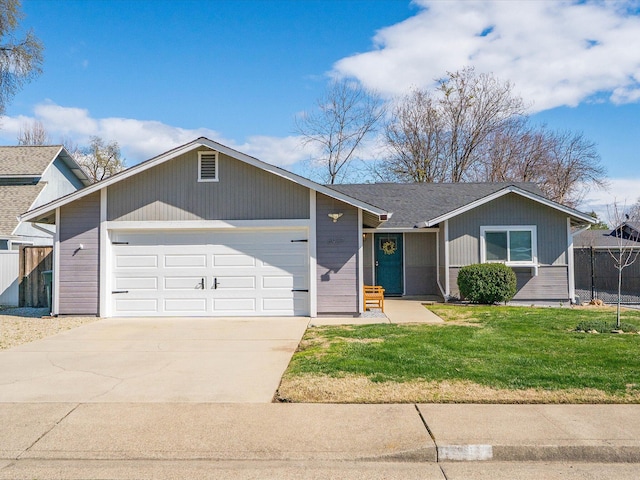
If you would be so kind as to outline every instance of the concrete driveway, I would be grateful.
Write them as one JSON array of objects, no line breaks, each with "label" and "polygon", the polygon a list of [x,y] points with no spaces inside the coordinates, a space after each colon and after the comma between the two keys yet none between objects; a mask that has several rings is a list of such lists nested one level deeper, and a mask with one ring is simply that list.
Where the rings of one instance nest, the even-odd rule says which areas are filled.
[{"label": "concrete driveway", "polygon": [[103,319],[54,336],[0,352],[0,402],[271,402],[280,379],[307,326],[308,318],[205,319],[183,318],[160,319],[133,318],[129,319]]}]

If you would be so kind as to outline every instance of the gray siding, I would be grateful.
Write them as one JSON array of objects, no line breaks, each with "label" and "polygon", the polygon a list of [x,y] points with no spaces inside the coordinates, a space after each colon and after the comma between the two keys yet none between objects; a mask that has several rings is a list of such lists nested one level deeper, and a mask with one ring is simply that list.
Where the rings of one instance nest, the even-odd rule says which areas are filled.
[{"label": "gray siding", "polygon": [[[358,313],[359,284],[358,273],[358,216],[356,208],[321,194],[317,194],[316,206],[317,210],[316,226],[317,230],[317,305],[318,313]],[[326,215],[333,212],[342,212],[343,216],[335,223]]]},{"label": "gray siding", "polygon": [[[100,193],[98,192],[61,207],[60,213],[60,224],[58,225],[60,238],[59,281],[59,314],[76,314],[99,315],[99,241]],[[79,249],[79,244],[83,244],[83,250]]]},{"label": "gray siding", "polygon": [[445,293],[447,288],[446,283],[446,275],[445,252],[445,234],[444,229],[445,223],[443,222],[439,224],[439,230],[437,234],[438,238],[438,243],[440,246],[439,251],[438,266],[440,282],[440,286]]},{"label": "gray siding", "polygon": [[436,271],[437,267],[436,248],[437,237],[435,233],[404,233],[405,277],[405,295],[434,295],[438,294]]},{"label": "gray siding", "polygon": [[218,182],[198,182],[198,151],[192,151],[113,185],[108,188],[108,219],[128,221],[240,220],[291,219],[309,219],[309,194],[307,188],[224,155],[220,153],[218,163]]},{"label": "gray siding", "polygon": [[[527,268],[514,268],[517,280],[517,292],[513,300],[564,301],[568,301],[569,297],[568,284],[568,271],[566,266],[547,266],[539,268],[537,276],[532,276],[531,269]],[[460,268],[450,268],[451,295],[457,297],[461,296],[457,285],[457,278]]]},{"label": "gray siding", "polygon": [[556,210],[516,194],[511,193],[449,220],[450,258],[450,266],[462,266],[480,262],[480,246],[479,239],[481,226],[502,225],[537,225],[537,248],[539,265],[566,265],[567,233],[566,215]]}]

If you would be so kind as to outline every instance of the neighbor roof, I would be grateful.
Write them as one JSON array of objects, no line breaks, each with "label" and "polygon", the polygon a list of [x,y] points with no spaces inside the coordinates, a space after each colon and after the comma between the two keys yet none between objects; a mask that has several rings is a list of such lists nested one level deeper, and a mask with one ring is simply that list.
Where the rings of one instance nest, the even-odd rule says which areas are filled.
[{"label": "neighbor roof", "polygon": [[333,189],[384,209],[394,212],[392,217],[384,224],[382,228],[410,228],[431,227],[442,221],[461,213],[464,209],[477,203],[482,204],[484,200],[489,200],[504,193],[515,192],[564,211],[579,219],[590,221],[587,215],[546,199],[537,185],[527,182],[508,182],[474,183],[419,183],[401,184],[389,183],[332,185]]},{"label": "neighbor roof", "polygon": [[0,237],[6,237],[11,236],[14,230],[18,225],[18,215],[30,208],[34,201],[45,186],[44,182],[34,185],[0,186]]},{"label": "neighbor roof", "polygon": [[[579,233],[574,236],[574,247],[579,248],[587,248],[591,247],[600,248],[606,248],[624,246],[640,246],[640,239],[638,235],[640,225],[636,222],[626,222],[611,230],[586,230]],[[628,238],[621,238],[615,234],[622,229],[628,231],[629,229],[633,230]]]},{"label": "neighbor roof", "polygon": [[41,176],[63,147],[59,146],[4,146],[0,147],[0,176],[26,176],[30,175],[37,176]]}]

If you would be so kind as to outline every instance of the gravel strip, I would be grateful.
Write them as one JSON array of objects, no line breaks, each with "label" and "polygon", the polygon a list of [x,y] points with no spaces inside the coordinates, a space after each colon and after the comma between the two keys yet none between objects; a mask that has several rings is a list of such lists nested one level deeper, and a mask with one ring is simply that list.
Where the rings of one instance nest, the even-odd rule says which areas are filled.
[{"label": "gravel strip", "polygon": [[59,333],[99,319],[98,317],[47,317],[47,309],[29,308],[12,308],[8,309],[0,310],[0,350],[11,348]]}]

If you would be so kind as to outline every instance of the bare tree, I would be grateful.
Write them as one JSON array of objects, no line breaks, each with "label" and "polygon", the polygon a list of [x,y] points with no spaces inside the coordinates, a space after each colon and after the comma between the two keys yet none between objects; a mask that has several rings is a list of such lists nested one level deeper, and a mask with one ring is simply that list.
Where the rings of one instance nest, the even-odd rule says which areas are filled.
[{"label": "bare tree", "polygon": [[626,215],[628,216],[630,221],[636,222],[640,222],[640,197],[629,209]]},{"label": "bare tree", "polygon": [[322,180],[330,184],[338,183],[345,177],[350,163],[358,157],[358,150],[364,139],[376,129],[377,125],[384,113],[382,102],[378,95],[367,91],[360,85],[350,81],[344,80],[331,83],[322,98],[317,101],[317,109],[312,112],[306,112],[296,119],[296,129],[301,136],[304,145],[309,145],[318,150],[318,156],[312,162],[323,170]]},{"label": "bare tree", "polygon": [[23,17],[20,0],[0,0],[0,115],[4,114],[6,106],[13,97],[22,86],[36,76],[40,74],[43,61],[43,46],[39,39],[29,30],[23,38],[16,39],[13,34],[19,27],[20,21]]},{"label": "bare tree", "polygon": [[524,113],[525,107],[521,98],[513,94],[510,82],[502,82],[490,74],[477,74],[473,68],[466,68],[460,71],[448,73],[447,77],[438,81],[438,86],[433,93],[417,89],[404,98],[394,111],[385,128],[386,143],[391,153],[386,167],[397,174],[399,179],[424,182],[441,181],[459,182],[472,179],[474,169],[483,157],[482,147],[491,139],[512,126]]},{"label": "bare tree", "polygon": [[111,176],[125,168],[125,161],[121,156],[120,147],[116,141],[107,143],[101,138],[97,136],[93,136],[88,147],[79,149],[72,153],[76,161],[84,170],[90,179],[94,182],[99,181]]},{"label": "bare tree", "polygon": [[42,145],[49,145],[51,142],[49,135],[44,126],[39,120],[34,120],[30,123],[23,123],[20,129],[17,140],[19,145],[29,145],[33,146]]},{"label": "bare tree", "polygon": [[439,82],[439,91],[441,95],[439,103],[444,125],[446,156],[448,160],[450,181],[455,182],[464,181],[468,173],[478,159],[478,149],[491,135],[504,130],[505,126],[511,121],[525,113],[525,105],[521,98],[513,94],[513,85],[509,82],[502,82],[491,74],[477,74],[473,68],[468,67],[460,71],[449,73],[447,77]]},{"label": "bare tree", "polygon": [[540,187],[549,198],[563,204],[574,206],[579,203],[590,186],[603,187],[607,185],[604,168],[600,162],[600,158],[595,144],[585,138],[582,133],[574,133],[566,131],[549,134],[549,156],[545,171],[544,183],[540,183]]},{"label": "bare tree", "polygon": [[609,221],[616,226],[613,232],[617,240],[617,246],[607,249],[613,260],[618,274],[617,297],[616,322],[616,329],[619,330],[621,325],[620,317],[622,276],[623,270],[633,264],[637,259],[640,252],[640,247],[637,245],[640,240],[640,234],[633,228],[628,228],[626,224],[627,215],[624,214],[625,206],[620,206],[615,200],[612,205],[607,208]]},{"label": "bare tree", "polygon": [[578,205],[587,188],[594,186],[601,187],[605,185],[605,172],[595,145],[579,133],[551,131],[544,126],[532,126],[527,118],[523,100],[514,93],[511,83],[501,81],[491,74],[478,74],[470,67],[442,78],[434,91],[415,89],[399,101],[385,125],[386,160],[382,166],[388,175],[399,181],[423,182],[500,181],[535,182],[550,199],[572,206]]},{"label": "bare tree", "polygon": [[385,170],[398,180],[408,182],[437,182],[446,180],[446,165],[442,142],[443,128],[441,118],[435,101],[429,93],[423,90],[415,89],[393,109],[391,117],[384,127],[386,145],[390,153]]}]

